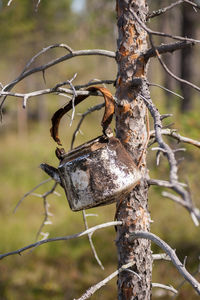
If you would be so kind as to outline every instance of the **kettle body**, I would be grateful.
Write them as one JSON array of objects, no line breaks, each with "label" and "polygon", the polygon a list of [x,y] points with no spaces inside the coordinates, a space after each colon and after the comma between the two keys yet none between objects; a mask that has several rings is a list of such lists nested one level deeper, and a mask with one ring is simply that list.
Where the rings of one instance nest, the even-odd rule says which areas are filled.
[{"label": "kettle body", "polygon": [[[57,148],[56,154],[60,161],[60,163],[57,169],[47,164],[41,164],[41,168],[64,188],[70,207],[73,211],[77,211],[101,205],[109,204],[121,198],[125,195],[138,184],[141,178],[141,173],[139,169],[135,164],[132,158],[118,139],[114,137],[110,126],[114,112],[114,99],[109,91],[103,87],[94,86],[86,89],[91,92],[101,92],[105,101],[105,112],[101,123],[103,130],[103,135],[84,144],[72,150],[67,153],[62,149]],[[59,123],[63,115],[67,113],[73,106],[72,99],[66,106],[55,112],[52,118],[52,123],[51,134],[54,140],[61,146],[61,143],[58,134]],[[74,98],[74,105],[76,105],[88,97],[80,95]]]},{"label": "kettle body", "polygon": [[141,178],[141,173],[126,150],[118,139],[114,137],[109,138],[105,136],[101,136],[78,147],[67,153],[62,155],[58,169],[56,169],[46,164],[41,165],[42,169],[61,184],[65,191],[70,207],[73,211],[77,211],[89,208],[112,203],[126,195],[132,188],[138,184]]}]

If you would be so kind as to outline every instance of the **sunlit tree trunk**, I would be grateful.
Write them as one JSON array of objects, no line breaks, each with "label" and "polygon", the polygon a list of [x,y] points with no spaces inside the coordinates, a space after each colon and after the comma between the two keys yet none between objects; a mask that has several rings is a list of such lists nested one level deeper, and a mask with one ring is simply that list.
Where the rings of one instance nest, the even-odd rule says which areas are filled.
[{"label": "sunlit tree trunk", "polygon": [[[146,0],[117,0],[116,4],[118,32],[117,51],[117,56],[118,72],[116,84],[116,130],[117,136],[132,155],[136,165],[146,144],[147,139],[146,114],[146,107],[143,100],[140,96],[143,92],[141,87],[146,78],[147,72],[147,67],[143,58],[137,59],[143,51],[147,50],[147,34],[139,24],[134,19],[131,10],[133,10],[142,21],[145,22],[148,9]],[[124,271],[119,274],[118,281],[118,299],[132,299],[143,300],[151,298],[151,281],[152,265],[151,246],[149,241],[143,239],[135,240],[134,244],[130,245],[128,239],[130,234],[137,230],[142,230],[149,231],[150,223],[150,216],[148,210],[148,186],[146,180],[143,179],[137,187],[128,195],[126,199],[117,203],[117,211],[116,215],[118,220],[122,220],[124,224],[117,229],[116,246],[117,244],[119,266],[127,263],[133,261],[134,265],[131,269],[139,275],[138,276],[128,271]],[[146,151],[144,151],[141,167],[143,178],[147,177],[146,156]]]}]

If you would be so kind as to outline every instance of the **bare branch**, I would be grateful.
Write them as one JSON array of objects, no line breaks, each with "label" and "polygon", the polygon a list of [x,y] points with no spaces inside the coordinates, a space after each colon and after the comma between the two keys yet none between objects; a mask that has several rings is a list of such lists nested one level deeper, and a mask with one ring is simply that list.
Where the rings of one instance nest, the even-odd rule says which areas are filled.
[{"label": "bare branch", "polygon": [[9,0],[7,4],[7,7],[8,5],[9,7],[12,2],[12,0]]},{"label": "bare branch", "polygon": [[31,59],[31,60],[26,66],[22,73],[14,80],[9,84],[5,86],[4,87],[4,91],[7,91],[14,87],[15,85],[23,79],[37,72],[40,72],[49,68],[64,61],[68,60],[74,57],[95,55],[104,56],[112,58],[115,58],[115,53],[111,51],[101,49],[85,50],[71,51],[70,53],[51,61],[46,64],[37,67],[29,70],[27,70],[30,65],[35,59],[37,57],[42,53],[43,53],[52,48],[59,47],[64,44],[56,44],[58,45],[53,45],[48,47],[44,49],[39,53]]},{"label": "bare branch", "polygon": [[185,267],[178,258],[174,250],[164,241],[157,236],[155,234],[143,231],[135,231],[135,232],[131,234],[129,238],[129,242],[132,243],[135,239],[142,238],[150,240],[156,244],[165,251],[165,252],[170,258],[172,262],[178,271],[192,286],[197,292],[200,296],[200,283],[187,271]]},{"label": "bare branch", "polygon": [[37,4],[36,5],[35,10],[37,13],[38,9],[38,8],[40,4],[41,0],[38,0]]},{"label": "bare branch", "polygon": [[163,284],[157,283],[152,283],[152,287],[155,288],[159,288],[167,290],[173,292],[175,294],[179,293],[178,292],[173,286],[168,286]]},{"label": "bare branch", "polygon": [[67,51],[71,53],[73,52],[72,48],[67,45],[68,44],[64,44],[60,43],[62,44],[54,44],[42,49],[40,52],[39,52],[28,61],[24,69],[21,74],[21,75],[25,73],[28,69],[38,57],[50,50],[56,48],[63,48],[67,50]]},{"label": "bare branch", "polygon": [[159,151],[165,153],[167,152],[167,150],[160,147],[154,147],[150,150],[155,151]]},{"label": "bare branch", "polygon": [[[2,92],[10,91],[16,84],[28,76],[38,72],[43,72],[49,68],[62,62],[72,58],[74,57],[95,55],[104,56],[112,58],[115,58],[115,54],[114,52],[100,49],[86,50],[73,51],[68,54],[56,59],[51,61],[46,64],[27,70],[28,67],[35,59],[37,57],[42,53],[43,53],[48,50],[43,50],[34,56],[26,66],[22,73],[14,80],[3,88]],[[1,104],[0,105],[0,109],[1,119],[2,117],[2,108],[4,103],[7,96],[8,95],[5,95],[2,100]],[[52,49],[55,45],[52,46],[49,46],[48,49],[51,47]],[[56,44],[59,45],[60,47],[60,44]]]},{"label": "bare branch", "polygon": [[14,210],[14,214],[15,213],[20,204],[21,204],[26,197],[30,195],[37,189],[44,184],[52,180],[53,179],[49,178],[45,180],[40,183],[24,195],[18,202]]},{"label": "bare branch", "polygon": [[174,92],[175,91],[170,90],[163,86],[158,84],[152,83],[148,83],[149,86],[153,86],[158,87],[176,96],[182,99],[184,99],[184,97],[179,94]]},{"label": "bare branch", "polygon": [[168,198],[179,204],[180,204],[187,209],[190,213],[191,217],[193,221],[196,226],[199,226],[199,221],[198,223],[197,216],[199,220],[200,213],[199,209],[195,208],[191,208],[191,204],[184,201],[179,197],[178,197],[175,195],[171,193],[166,192],[162,192],[162,194],[163,196]]},{"label": "bare branch", "polygon": [[55,192],[55,190],[57,186],[57,182],[55,182],[52,188],[48,191],[41,195],[40,195],[42,199],[43,197],[44,214],[44,218],[42,223],[36,235],[36,240],[37,240],[42,231],[42,229],[43,229],[45,225],[49,224],[53,224],[52,223],[49,219],[52,215],[49,210],[49,204],[47,200],[47,197]]},{"label": "bare branch", "polygon": [[14,255],[18,254],[21,255],[21,253],[29,249],[37,247],[42,245],[46,243],[60,241],[64,241],[77,238],[93,233],[97,230],[104,228],[113,226],[117,226],[122,225],[122,222],[120,221],[111,221],[113,222],[102,223],[104,224],[97,225],[88,229],[88,230],[71,235],[60,237],[51,238],[42,240],[31,244],[15,251],[10,252],[3,254],[0,255],[0,260],[8,256]]},{"label": "bare branch", "polygon": [[191,41],[182,41],[180,42],[165,44],[161,44],[161,45],[154,48],[151,48],[149,49],[142,55],[147,62],[151,57],[155,57],[156,55],[156,53],[155,48],[160,54],[171,53],[177,50],[180,50],[185,48],[190,47],[195,45],[195,43]]},{"label": "bare branch", "polygon": [[[173,114],[162,114],[160,117],[161,121],[165,119],[173,116]],[[168,124],[167,126],[169,126]],[[163,126],[163,128],[164,128],[164,127]]]},{"label": "bare branch", "polygon": [[164,260],[171,261],[170,257],[165,253],[160,253],[162,254],[153,254],[152,256],[153,260]]},{"label": "bare branch", "polygon": [[[94,256],[97,262],[101,268],[103,271],[104,269],[104,267],[100,259],[99,258],[97,253],[92,239],[92,234],[94,233],[90,233],[89,235],[88,233],[88,237],[91,248]],[[84,222],[86,231],[89,227],[88,228],[87,216],[90,216],[86,214],[85,211],[85,210],[82,211],[83,217]]]},{"label": "bare branch", "polygon": [[[155,185],[167,188],[171,188],[174,186],[168,181],[156,179],[148,179],[147,181],[149,185]],[[183,187],[187,187],[187,184],[179,182],[179,184],[183,186]]]},{"label": "bare branch", "polygon": [[[182,136],[178,133],[177,132],[177,131],[173,129],[168,129],[168,128],[166,129],[162,129],[161,131],[162,135],[166,135],[172,137],[178,141],[178,142],[182,142],[185,143],[190,144],[198,148],[200,148],[200,141],[197,141],[193,139],[186,137]],[[153,131],[150,131],[150,138],[154,138],[155,136],[155,130],[151,130]]]},{"label": "bare branch", "polygon": [[161,36],[171,38],[176,40],[192,42],[196,43],[200,43],[200,40],[190,38],[179,36],[169,34],[161,32],[155,31],[152,30],[145,25],[139,18],[136,13],[132,10],[131,11],[132,14],[136,20],[140,25],[149,35],[149,36],[152,35]]},{"label": "bare branch", "polygon": [[130,268],[133,264],[133,262],[129,262],[129,263],[124,265],[116,271],[111,274],[103,280],[98,283],[95,285],[91,287],[79,298],[73,300],[85,300],[89,298],[99,289],[106,284],[120,273],[120,272],[125,271],[129,271],[128,268]]},{"label": "bare branch", "polygon": [[71,144],[71,149],[73,149],[73,144],[74,146],[75,139],[79,131],[82,124],[82,123],[87,115],[95,111],[99,110],[105,106],[105,103],[101,103],[101,104],[95,106],[89,109],[84,113],[83,113],[79,122],[73,134]]},{"label": "bare branch", "polygon": [[[66,81],[56,85],[56,86],[52,88],[35,91],[27,93],[15,93],[3,91],[0,91],[0,97],[3,96],[8,96],[20,98],[25,99],[25,98],[28,99],[32,97],[35,97],[48,94],[54,93],[63,96],[64,94],[73,95],[73,90],[71,89],[62,88],[60,87],[64,85],[69,83]],[[77,91],[77,89],[80,89],[85,86],[89,86],[106,83],[107,84],[111,84],[115,81],[109,80],[103,80],[99,81],[94,81],[94,82],[83,85],[75,86],[74,87],[76,90],[76,94],[79,95],[90,95],[101,96],[103,95],[97,92],[84,91],[84,90]]]},{"label": "bare branch", "polygon": [[102,84],[113,84],[116,82],[113,80],[98,80],[94,79],[96,80],[91,80],[87,83],[82,85],[76,85],[75,88],[79,90],[80,89],[88,87],[93,85]]},{"label": "bare branch", "polygon": [[164,62],[161,57],[157,49],[155,49],[155,51],[157,55],[157,57],[160,63],[166,72],[176,80],[180,82],[188,85],[193,88],[199,92],[200,92],[200,87],[199,87],[196,85],[186,80],[181,78],[176,75],[171,71],[169,69]]},{"label": "bare branch", "polygon": [[[192,276],[194,276],[198,274],[199,272],[200,274],[200,264],[198,264],[198,267],[196,271],[192,273]],[[179,284],[177,289],[180,290],[180,288],[187,282],[185,279]],[[176,296],[171,299],[173,300],[177,297]]]},{"label": "bare branch", "polygon": [[74,103],[76,96],[77,98],[77,93],[75,88],[74,87],[73,83],[72,83],[75,78],[76,78],[77,74],[77,72],[71,79],[67,81],[71,88],[73,92],[72,103],[72,113],[71,117],[70,126],[71,127],[74,117],[75,113],[75,107]]},{"label": "bare branch", "polygon": [[172,184],[168,181],[161,180],[157,179],[150,179],[147,181],[149,185],[155,185],[168,188],[172,188]]},{"label": "bare branch", "polygon": [[195,3],[191,1],[185,0],[179,0],[175,2],[166,7],[160,9],[156,11],[154,11],[150,14],[147,17],[147,19],[156,17],[168,11],[169,10],[170,10],[176,6],[181,4],[183,3],[187,3],[191,5],[196,8],[199,8],[199,6]]},{"label": "bare branch", "polygon": [[153,103],[150,97],[149,91],[147,85],[148,84],[144,81],[143,81],[141,97],[145,102],[154,120],[154,124],[155,136],[156,140],[158,143],[160,148],[164,150],[164,153],[168,160],[170,168],[170,180],[169,180],[172,185],[172,189],[180,195],[183,199],[189,212],[193,214],[196,218],[195,223],[196,226],[198,222],[198,219],[200,219],[200,215],[194,208],[190,194],[187,190],[185,190],[178,180],[178,170],[177,163],[174,152],[169,146],[169,145],[164,142],[162,135],[162,126],[161,117],[159,112]]}]

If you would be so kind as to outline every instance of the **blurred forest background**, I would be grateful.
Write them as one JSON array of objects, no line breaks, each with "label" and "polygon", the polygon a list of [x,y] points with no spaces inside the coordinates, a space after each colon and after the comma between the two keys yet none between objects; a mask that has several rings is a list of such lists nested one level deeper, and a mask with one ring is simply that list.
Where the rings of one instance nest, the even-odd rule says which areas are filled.
[{"label": "blurred forest background", "polygon": [[[25,193],[47,178],[39,167],[40,163],[45,162],[56,166],[58,162],[54,153],[56,145],[49,136],[50,120],[54,111],[67,102],[65,97],[53,95],[46,95],[29,100],[26,110],[22,109],[22,100],[18,98],[8,97],[4,109],[3,122],[0,127],[0,188],[0,253],[4,253],[24,246],[35,241],[37,232],[44,217],[42,199],[32,195],[25,199],[14,215],[13,211],[17,203]],[[37,13],[35,10],[36,1],[13,0],[11,6],[7,8],[7,0],[0,0],[0,82],[4,85],[13,80],[22,70],[29,59],[43,48],[51,44],[66,43],[75,50],[82,49],[102,48],[115,51],[116,47],[115,0],[57,0],[42,0]],[[101,280],[117,268],[117,260],[115,246],[115,230],[111,228],[94,233],[94,242],[98,253],[105,267],[104,271],[98,266],[92,254],[87,237],[66,242],[49,243],[23,255],[6,258],[0,262],[0,300],[37,299],[49,299],[56,300],[77,298],[89,287]],[[193,273],[198,270],[200,251],[200,228],[195,227],[186,210],[161,196],[162,188],[151,187],[149,193],[149,205],[153,222],[151,231],[165,240],[175,249],[182,260],[187,256],[187,268]],[[178,129],[180,134],[199,140],[200,136],[199,112],[200,108],[199,94],[187,86],[183,86],[168,76],[156,60],[152,59],[149,68],[149,82],[161,84],[184,96],[183,100],[156,87],[151,87],[152,98],[162,113],[173,113],[173,118],[165,120],[165,125]],[[95,78],[102,79],[115,79],[117,71],[115,61],[109,58],[91,56],[75,58],[47,70],[45,84],[42,74],[38,73],[22,81],[12,90],[18,92],[27,92],[54,86],[58,83],[70,79],[77,72],[74,84],[83,84]],[[51,195],[48,199],[50,206],[52,224],[46,225],[43,231],[48,232],[50,237],[72,234],[84,230],[84,226],[81,212],[70,212],[63,190],[58,186],[57,190],[62,196]],[[195,12],[189,5],[182,5],[156,19],[152,19],[148,24],[151,28],[185,36],[200,37],[199,10]],[[200,63],[199,46],[163,57],[166,63],[174,73],[200,86]],[[179,154],[180,162],[180,177],[183,182],[188,182],[196,205],[200,207],[200,188],[199,184],[200,174],[200,152],[195,147],[184,145],[187,151]],[[177,288],[182,284],[178,299],[197,299],[197,295],[178,273],[170,262],[154,261],[153,281],[172,285]],[[82,133],[77,135],[76,146],[101,133],[100,123],[103,111],[88,116],[81,129]],[[156,167],[155,152],[149,150],[148,165],[152,178],[167,179],[168,165],[165,159],[161,159],[160,167]],[[88,220],[90,226],[113,220],[115,212],[115,204],[89,211],[99,215]],[[62,122],[61,134],[65,149],[69,149],[72,134],[81,116],[77,114],[73,126],[69,127],[70,118],[66,117]],[[116,299],[116,280],[112,281],[98,292],[91,298],[111,300]],[[42,64],[66,53],[64,49],[52,49],[35,62],[34,66]],[[101,102],[100,97],[89,100],[77,107],[76,112],[81,113],[93,105]],[[153,299],[174,299],[172,295],[163,290],[153,289]],[[161,1],[151,0],[150,10],[157,9],[161,2],[164,6],[173,1]],[[54,183],[50,182],[40,188],[36,193],[45,193]],[[152,252],[156,253],[161,250],[152,245]],[[172,146],[176,146],[174,141],[167,139]],[[166,42],[166,40],[157,39],[157,43]],[[113,91],[114,87],[107,87]],[[200,274],[196,276],[200,281]]]}]

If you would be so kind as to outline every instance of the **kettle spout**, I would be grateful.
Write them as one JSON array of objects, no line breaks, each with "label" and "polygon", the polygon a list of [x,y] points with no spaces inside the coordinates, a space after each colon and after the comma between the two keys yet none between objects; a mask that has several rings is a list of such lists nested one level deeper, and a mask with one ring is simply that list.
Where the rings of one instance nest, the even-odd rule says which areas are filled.
[{"label": "kettle spout", "polygon": [[61,182],[58,170],[55,168],[47,164],[44,163],[40,165],[40,168],[45,172],[53,179],[60,184],[61,184]]}]

